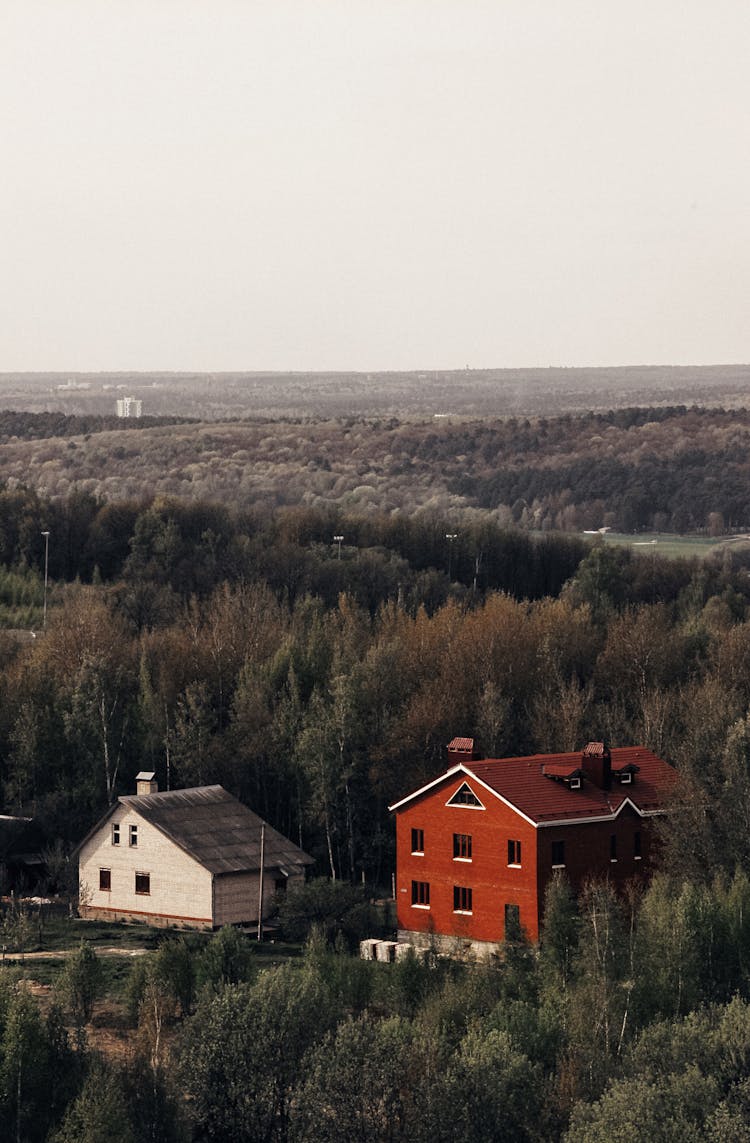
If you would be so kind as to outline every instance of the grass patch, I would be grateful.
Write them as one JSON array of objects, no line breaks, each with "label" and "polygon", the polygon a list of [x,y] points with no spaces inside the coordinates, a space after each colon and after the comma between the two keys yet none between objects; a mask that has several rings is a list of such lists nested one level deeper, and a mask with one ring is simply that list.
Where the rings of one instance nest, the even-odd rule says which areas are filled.
[{"label": "grass patch", "polygon": [[608,532],[604,537],[605,542],[622,546],[631,547],[636,554],[648,555],[652,553],[671,558],[689,558],[693,557],[704,558],[720,547],[736,541],[734,537],[681,536],[677,534],[647,533],[631,534]]}]

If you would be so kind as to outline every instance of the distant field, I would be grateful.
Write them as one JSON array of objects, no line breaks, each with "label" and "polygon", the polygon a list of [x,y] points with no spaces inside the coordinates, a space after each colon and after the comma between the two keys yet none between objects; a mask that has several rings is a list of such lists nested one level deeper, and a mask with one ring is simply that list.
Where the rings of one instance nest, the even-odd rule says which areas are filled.
[{"label": "distant field", "polygon": [[748,538],[744,536],[707,537],[703,536],[683,536],[675,534],[630,534],[610,532],[605,535],[605,542],[632,547],[636,554],[647,554],[654,551],[663,556],[674,557],[705,557],[716,548],[737,543]]}]

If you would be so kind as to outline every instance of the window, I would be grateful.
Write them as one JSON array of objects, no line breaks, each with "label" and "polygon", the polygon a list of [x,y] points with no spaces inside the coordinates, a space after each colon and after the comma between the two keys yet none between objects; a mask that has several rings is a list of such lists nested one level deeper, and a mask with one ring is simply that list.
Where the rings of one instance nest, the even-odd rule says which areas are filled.
[{"label": "window", "polygon": [[521,844],[520,840],[508,840],[508,857],[507,862],[509,866],[521,866]]},{"label": "window", "polygon": [[476,808],[485,809],[481,802],[465,781],[459,788],[447,804],[453,806],[457,805]]},{"label": "window", "polygon": [[452,911],[462,913],[472,913],[472,889],[468,887],[454,886],[453,895],[454,893],[454,907]]},{"label": "window", "polygon": [[621,785],[622,784],[632,784],[632,771],[624,770],[619,775]]},{"label": "window", "polygon": [[138,825],[130,825],[129,830],[129,845],[132,847],[137,847],[138,843]]},{"label": "window", "polygon": [[150,874],[142,872],[135,872],[135,893],[139,895],[150,895]]},{"label": "window", "polygon": [[504,909],[504,936],[506,941],[517,941],[521,939],[520,908],[518,904],[505,904]]},{"label": "window", "polygon": [[616,835],[610,835],[610,861],[615,862],[617,861],[617,839]]},{"label": "window", "polygon": [[426,908],[430,906],[430,885],[428,882],[416,881],[412,881],[411,885],[412,889],[412,906]]},{"label": "window", "polygon": [[471,835],[463,834],[453,834],[453,856],[455,860],[472,861],[472,839]]},{"label": "window", "polygon": [[551,849],[552,867],[563,867],[565,864],[565,845],[564,841],[553,841],[551,844]]},{"label": "window", "polygon": [[111,873],[110,869],[99,868],[99,891],[111,891]]},{"label": "window", "polygon": [[411,833],[411,852],[414,854],[424,854],[424,831],[421,829],[412,828]]},{"label": "window", "polygon": [[111,841],[112,845],[119,846],[120,842],[120,827],[119,823],[112,823]]},{"label": "window", "polygon": [[578,776],[574,777],[571,777],[568,784],[570,789],[572,790],[581,788],[581,778]]},{"label": "window", "polygon": [[634,860],[641,860],[642,856],[641,845],[641,834],[639,830],[634,833]]}]

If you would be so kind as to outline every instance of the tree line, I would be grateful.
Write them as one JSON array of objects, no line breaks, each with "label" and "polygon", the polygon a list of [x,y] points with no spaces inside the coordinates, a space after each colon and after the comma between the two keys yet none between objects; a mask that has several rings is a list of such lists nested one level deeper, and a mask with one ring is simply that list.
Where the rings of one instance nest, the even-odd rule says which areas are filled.
[{"label": "tree line", "polygon": [[[600,544],[573,558],[569,544],[486,531],[486,547],[508,571],[514,592],[474,588],[471,561],[455,550],[453,569],[415,568],[404,557],[403,576],[361,579],[373,566],[356,546],[329,542],[331,518],[307,509],[267,521],[284,553],[282,574],[248,556],[243,573],[225,579],[225,556],[235,542],[252,550],[252,539],[222,528],[210,504],[184,508],[154,503],[135,518],[127,545],[104,579],[53,585],[46,630],[23,642],[13,633],[0,638],[0,774],[4,812],[34,815],[55,839],[78,841],[118,794],[131,792],[137,771],[155,769],[161,789],[220,782],[316,858],[319,871],[338,879],[389,882],[394,834],[387,806],[442,770],[445,744],[457,734],[472,734],[486,757],[578,749],[589,738],[646,745],[676,765],[696,807],[693,838],[684,859],[701,876],[725,860],[711,840],[715,824],[733,852],[741,847],[742,823],[734,825],[744,781],[744,723],[750,698],[750,587],[745,569],[730,559],[704,563],[635,557],[627,550]],[[349,521],[351,538],[391,536],[407,554],[435,522]],[[536,578],[543,556],[557,590],[544,595]],[[8,589],[29,585],[29,569],[5,572]]]}]

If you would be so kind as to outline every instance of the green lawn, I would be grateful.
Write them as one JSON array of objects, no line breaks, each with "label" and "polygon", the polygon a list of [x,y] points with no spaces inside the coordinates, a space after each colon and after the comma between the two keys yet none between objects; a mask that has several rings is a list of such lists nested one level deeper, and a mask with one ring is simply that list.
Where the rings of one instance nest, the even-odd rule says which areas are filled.
[{"label": "green lawn", "polygon": [[676,557],[695,557],[704,558],[710,553],[719,548],[741,542],[738,537],[683,536],[678,534],[650,533],[630,534],[610,532],[604,536],[605,542],[633,548],[636,554],[648,554],[654,552],[661,556]]}]

